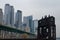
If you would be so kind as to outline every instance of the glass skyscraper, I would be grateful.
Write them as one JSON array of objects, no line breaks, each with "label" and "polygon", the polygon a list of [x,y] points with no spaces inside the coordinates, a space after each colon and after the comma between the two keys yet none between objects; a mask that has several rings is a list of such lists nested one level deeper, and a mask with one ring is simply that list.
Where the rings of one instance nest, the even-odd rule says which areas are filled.
[{"label": "glass skyscraper", "polygon": [[9,6],[11,7],[10,18],[10,22],[11,26],[14,26],[14,10],[13,6]]},{"label": "glass skyscraper", "polygon": [[30,28],[30,32],[33,33],[33,27],[34,29],[33,24],[33,17],[31,16],[26,16],[28,17],[24,17],[23,20],[24,24],[26,24],[26,26]]},{"label": "glass skyscraper", "polygon": [[14,26],[14,10],[13,6],[8,5],[10,4],[5,4],[4,16],[4,23],[5,25]]},{"label": "glass skyscraper", "polygon": [[38,24],[38,20],[33,20],[34,32],[36,34],[37,34],[37,30]]},{"label": "glass skyscraper", "polygon": [[15,18],[15,24],[16,28],[18,28],[22,29],[22,11],[18,10],[17,10]]}]

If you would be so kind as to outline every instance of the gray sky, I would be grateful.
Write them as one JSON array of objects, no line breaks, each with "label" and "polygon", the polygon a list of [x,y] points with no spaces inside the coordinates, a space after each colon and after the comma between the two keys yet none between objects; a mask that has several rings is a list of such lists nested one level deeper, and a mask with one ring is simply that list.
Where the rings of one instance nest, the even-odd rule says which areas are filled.
[{"label": "gray sky", "polygon": [[57,32],[57,37],[60,37],[60,24],[59,26],[60,22],[60,0],[0,0],[0,9],[1,7],[4,11],[4,7],[6,3],[8,3],[13,6],[14,6],[15,10],[16,13],[16,10],[22,10],[23,12],[23,16],[26,16],[33,15],[33,18],[36,19],[41,19],[41,17],[45,15],[50,15],[48,14],[55,16],[56,20],[56,24]]}]

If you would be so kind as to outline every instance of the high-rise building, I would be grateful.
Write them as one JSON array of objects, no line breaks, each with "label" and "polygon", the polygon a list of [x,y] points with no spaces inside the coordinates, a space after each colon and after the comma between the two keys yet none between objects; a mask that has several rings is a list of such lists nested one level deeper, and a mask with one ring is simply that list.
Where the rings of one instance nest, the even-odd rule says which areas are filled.
[{"label": "high-rise building", "polygon": [[27,25],[23,23],[22,26],[23,29],[22,30],[26,32],[30,32],[30,27],[26,26]]},{"label": "high-rise building", "polygon": [[22,29],[22,11],[18,10],[17,11],[15,18],[15,24],[16,28],[18,28]]},{"label": "high-rise building", "polygon": [[10,8],[10,5],[9,4],[5,4],[4,15],[4,24],[7,25],[8,25],[8,16],[7,16],[9,12]]},{"label": "high-rise building", "polygon": [[10,18],[10,22],[11,26],[14,26],[14,10],[13,6],[9,6],[11,7]]},{"label": "high-rise building", "polygon": [[28,17],[24,17],[23,20],[24,24],[26,24],[26,26],[30,28],[30,32],[33,33],[33,19],[32,21],[33,17],[31,16],[26,16]]},{"label": "high-rise building", "polygon": [[0,24],[3,24],[3,13],[1,8],[0,11]]},{"label": "high-rise building", "polygon": [[34,24],[34,20],[32,20],[32,31],[34,34],[34,27],[35,29]]},{"label": "high-rise building", "polygon": [[13,6],[8,5],[10,4],[5,4],[4,16],[4,23],[5,25],[14,26],[14,10]]},{"label": "high-rise building", "polygon": [[37,30],[38,24],[38,20],[33,20],[34,32],[36,34],[37,34]]},{"label": "high-rise building", "polygon": [[22,30],[25,31],[26,25],[26,23],[25,25],[22,21]]}]

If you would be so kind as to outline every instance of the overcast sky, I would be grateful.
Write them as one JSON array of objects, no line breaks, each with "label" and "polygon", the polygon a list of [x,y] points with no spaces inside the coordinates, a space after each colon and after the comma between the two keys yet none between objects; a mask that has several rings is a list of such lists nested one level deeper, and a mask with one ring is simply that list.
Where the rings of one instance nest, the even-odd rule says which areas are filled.
[{"label": "overcast sky", "polygon": [[26,16],[33,15],[33,18],[36,19],[41,19],[41,17],[45,15],[49,15],[49,14],[55,17],[56,19],[56,25],[57,33],[57,37],[60,37],[60,0],[0,0],[0,8],[2,8],[4,12],[4,7],[6,3],[7,5],[7,3],[13,6],[14,6],[15,12],[15,14],[17,10],[22,10],[23,14],[23,16]]}]

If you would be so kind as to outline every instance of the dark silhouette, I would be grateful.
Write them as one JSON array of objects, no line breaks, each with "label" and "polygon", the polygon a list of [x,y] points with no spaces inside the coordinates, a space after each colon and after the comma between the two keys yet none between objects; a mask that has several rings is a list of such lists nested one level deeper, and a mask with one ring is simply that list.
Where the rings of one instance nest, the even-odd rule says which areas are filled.
[{"label": "dark silhouette", "polygon": [[55,17],[49,15],[48,18],[46,15],[45,18],[41,17],[43,18],[39,20],[38,23],[38,28],[37,39],[40,40],[56,40],[56,28],[55,21]]}]

